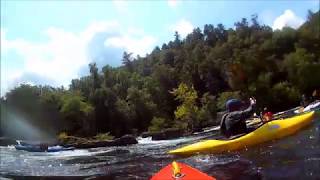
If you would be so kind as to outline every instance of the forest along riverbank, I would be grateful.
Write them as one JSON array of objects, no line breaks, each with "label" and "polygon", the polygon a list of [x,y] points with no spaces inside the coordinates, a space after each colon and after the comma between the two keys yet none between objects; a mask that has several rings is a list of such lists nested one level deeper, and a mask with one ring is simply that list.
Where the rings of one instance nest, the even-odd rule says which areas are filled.
[{"label": "forest along riverbank", "polygon": [[0,148],[1,152],[0,173],[2,177],[31,176],[85,176],[96,177],[103,176],[116,179],[148,179],[156,172],[173,160],[175,160],[186,163],[206,173],[219,179],[233,179],[237,178],[254,179],[264,178],[269,179],[295,178],[302,179],[316,179],[320,178],[319,166],[320,156],[319,147],[320,149],[320,119],[317,119],[312,125],[290,137],[259,145],[242,150],[223,154],[213,155],[201,155],[184,158],[176,158],[165,153],[169,150],[204,139],[209,139],[217,137],[219,131],[214,131],[208,134],[195,135],[185,138],[181,138],[172,140],[152,141],[151,138],[138,138],[138,144],[121,147],[107,147],[52,153],[35,153],[15,150],[12,146]]},{"label": "forest along riverbank", "polygon": [[6,113],[1,113],[1,136],[40,138],[55,136],[60,133],[81,137],[89,137],[108,132],[115,137],[120,137],[126,134],[139,134],[146,131],[155,132],[165,129],[176,128],[188,132],[193,132],[198,129],[219,124],[215,120],[218,112],[225,110],[225,104],[228,99],[234,98],[247,101],[249,97],[255,97],[257,101],[257,113],[261,112],[266,106],[271,112],[277,112],[298,106],[302,99],[306,104],[319,98],[320,71],[319,52],[319,12],[308,11],[306,21],[297,29],[286,27],[280,30],[275,30],[264,24],[259,24],[258,16],[254,15],[249,20],[239,17],[239,21],[234,23],[235,27],[228,29],[221,25],[206,24],[203,28],[197,27],[182,39],[177,31],[172,40],[154,48],[151,52],[144,57],[140,56],[135,57],[129,52],[123,52],[122,65],[117,67],[113,67],[107,64],[98,65],[94,62],[87,65],[89,74],[70,81],[70,87],[57,87],[25,84],[21,84],[8,91],[0,100],[1,110]]}]

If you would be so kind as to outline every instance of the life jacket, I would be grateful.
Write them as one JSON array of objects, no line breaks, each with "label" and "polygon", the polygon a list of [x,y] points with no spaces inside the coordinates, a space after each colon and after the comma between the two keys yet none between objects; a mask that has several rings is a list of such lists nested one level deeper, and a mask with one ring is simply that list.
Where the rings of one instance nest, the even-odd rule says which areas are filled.
[{"label": "life jacket", "polygon": [[263,114],[263,117],[266,122],[267,122],[273,119],[273,113],[271,112],[267,112]]},{"label": "life jacket", "polygon": [[220,126],[220,133],[223,135],[227,136],[228,133],[227,132],[225,121],[228,114],[229,113],[227,113],[223,115],[221,119]]}]

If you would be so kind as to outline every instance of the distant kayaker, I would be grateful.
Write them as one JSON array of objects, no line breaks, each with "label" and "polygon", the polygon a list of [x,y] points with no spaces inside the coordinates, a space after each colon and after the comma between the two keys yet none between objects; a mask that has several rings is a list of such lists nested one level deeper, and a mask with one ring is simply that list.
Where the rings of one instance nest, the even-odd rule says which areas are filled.
[{"label": "distant kayaker", "polygon": [[221,120],[220,127],[221,134],[227,137],[245,133],[249,133],[246,124],[246,120],[254,114],[253,110],[256,103],[256,101],[254,98],[250,98],[250,103],[249,107],[245,108],[247,107],[239,100],[237,99],[232,99],[227,101],[226,103],[226,107],[227,113],[223,115]]},{"label": "distant kayaker", "polygon": [[260,116],[260,118],[265,122],[267,122],[273,119],[273,113],[271,111],[270,112],[266,106],[261,113]]},{"label": "distant kayaker", "polygon": [[42,143],[39,145],[41,150],[43,151],[47,151],[48,149],[48,144],[46,143]]},{"label": "distant kayaker", "polygon": [[305,94],[304,93],[301,97],[301,100],[300,105],[304,107],[306,107],[308,104],[308,100]]},{"label": "distant kayaker", "polygon": [[319,100],[320,100],[320,89],[315,89],[312,94],[312,100],[313,102]]}]

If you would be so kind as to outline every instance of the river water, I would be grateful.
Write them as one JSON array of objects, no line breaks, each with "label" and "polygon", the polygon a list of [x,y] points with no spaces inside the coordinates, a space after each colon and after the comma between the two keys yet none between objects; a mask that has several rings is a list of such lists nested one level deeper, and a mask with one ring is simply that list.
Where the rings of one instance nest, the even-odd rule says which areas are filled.
[{"label": "river water", "polygon": [[149,138],[140,138],[138,144],[124,147],[110,147],[50,153],[36,152],[35,153],[15,150],[14,146],[0,147],[0,176],[6,178],[16,178],[20,176],[39,176],[43,177],[62,176],[81,176],[81,178],[93,179],[97,178],[120,179],[148,179],[156,172],[174,160],[188,164],[218,179],[320,179],[320,120],[318,117],[311,125],[292,136],[251,147],[238,151],[221,154],[200,155],[184,158],[179,158],[166,154],[167,151],[204,139],[212,139],[218,136],[218,130],[205,134],[172,140],[158,141],[153,141]]}]

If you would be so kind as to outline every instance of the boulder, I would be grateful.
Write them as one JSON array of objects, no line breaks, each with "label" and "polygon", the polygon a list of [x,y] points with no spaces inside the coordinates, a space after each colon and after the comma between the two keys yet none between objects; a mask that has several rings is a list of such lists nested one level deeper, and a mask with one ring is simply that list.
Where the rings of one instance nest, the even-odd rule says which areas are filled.
[{"label": "boulder", "polygon": [[112,142],[113,142],[112,140],[108,141],[103,141],[93,140],[89,140],[86,142],[76,142],[73,144],[68,144],[65,146],[72,146],[72,147],[84,149],[89,148],[103,147],[107,146],[111,146],[113,145]]},{"label": "boulder", "polygon": [[16,140],[14,139],[13,139],[6,137],[0,137],[0,146],[1,146],[15,145],[16,144]]},{"label": "boulder", "polygon": [[137,144],[138,142],[134,136],[132,135],[125,135],[121,137],[114,140],[113,140],[117,147],[118,146],[124,146],[132,144]]},{"label": "boulder", "polygon": [[144,138],[152,136],[154,133],[150,132],[143,132],[141,135],[142,138]]},{"label": "boulder", "polygon": [[94,148],[99,147],[118,146],[124,146],[132,144],[136,144],[138,143],[136,139],[133,135],[124,135],[123,137],[117,138],[113,140],[87,140],[83,138],[79,138],[76,140],[72,141],[72,143],[65,143],[62,145],[69,147],[71,146],[77,148]]},{"label": "boulder", "polygon": [[153,133],[152,136],[152,140],[165,140],[178,138],[184,135],[184,131],[180,129],[175,129],[171,128],[173,129],[166,129],[162,131],[157,133]]},{"label": "boulder", "polygon": [[203,130],[201,127],[197,127],[192,130],[193,133],[202,132]]},{"label": "boulder", "polygon": [[54,146],[59,145],[59,142],[55,139],[51,139],[49,140],[19,140],[19,143],[22,145],[31,145],[38,146],[42,144],[45,144],[49,146]]}]

